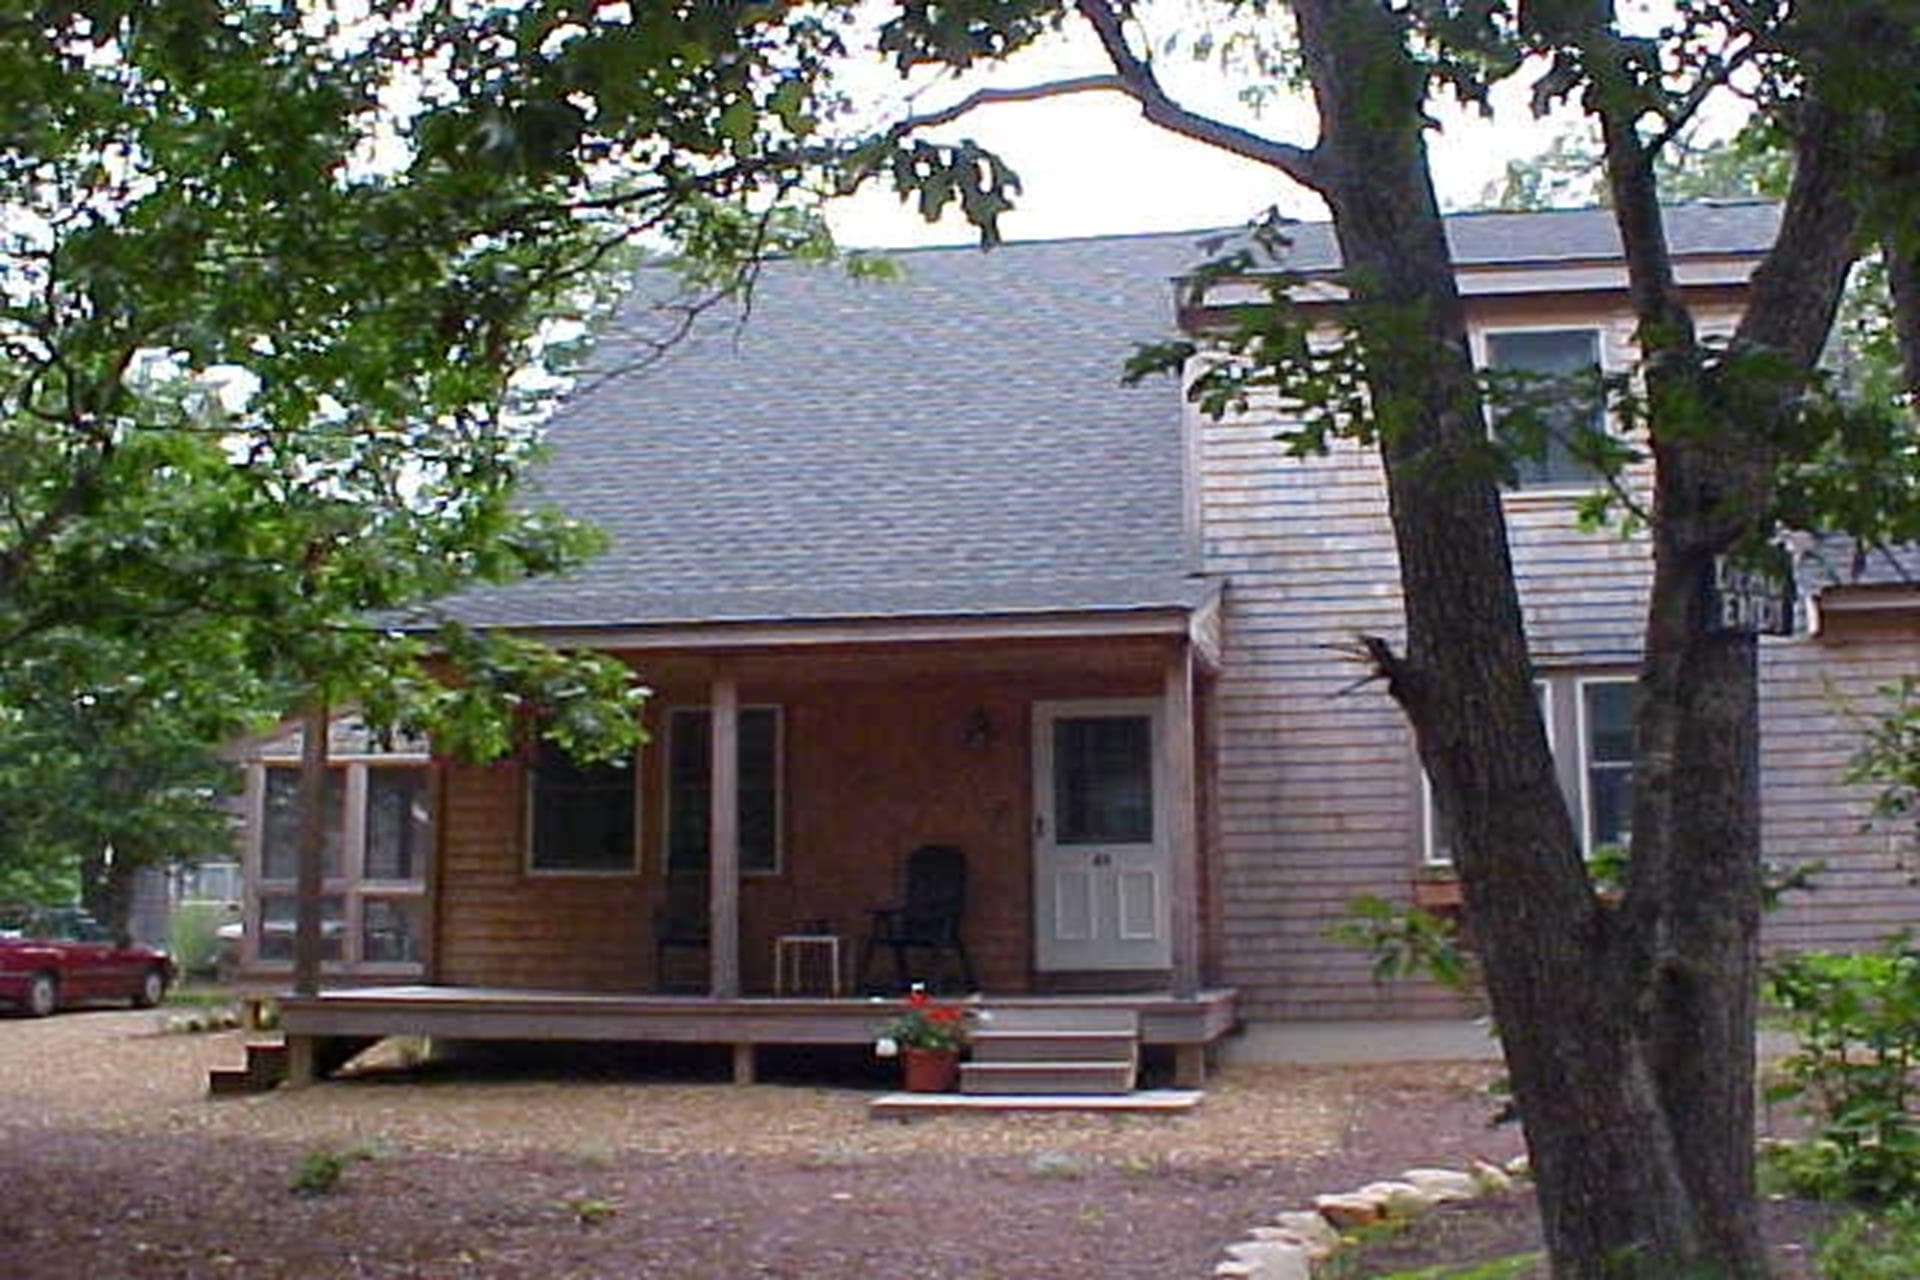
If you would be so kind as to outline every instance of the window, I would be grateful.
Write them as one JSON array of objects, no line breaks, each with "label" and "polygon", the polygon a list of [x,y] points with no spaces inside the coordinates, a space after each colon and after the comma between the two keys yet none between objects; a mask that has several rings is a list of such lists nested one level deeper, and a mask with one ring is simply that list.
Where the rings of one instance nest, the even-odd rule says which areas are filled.
[{"label": "window", "polygon": [[[259,934],[257,958],[265,962],[291,963],[295,958],[298,900],[295,896],[277,894],[260,898],[259,915],[264,924]],[[345,933],[343,918],[346,903],[340,895],[330,895],[321,899],[322,960],[337,963],[345,958],[343,944]]]},{"label": "window", "polygon": [[633,769],[628,762],[580,764],[551,744],[543,743],[530,775],[529,868],[536,872],[583,873],[626,873],[636,870],[635,810],[637,794]]},{"label": "window", "polygon": [[431,815],[429,805],[429,780],[424,769],[380,768],[368,771],[364,879],[386,881],[408,881],[420,878],[425,865],[431,834]]},{"label": "window", "polygon": [[1054,721],[1056,843],[1063,845],[1146,842],[1153,838],[1152,720],[1146,715],[1060,718]]},{"label": "window", "polygon": [[[1451,824],[1442,813],[1434,795],[1430,780],[1423,771],[1421,776],[1424,817],[1423,841],[1425,860],[1428,864],[1447,865],[1453,861],[1453,838]],[[1555,725],[1553,692],[1547,681],[1535,680],[1534,688],[1545,724],[1549,748],[1553,749],[1557,738]]]},{"label": "window", "polygon": [[[667,868],[671,872],[703,871],[709,863],[711,792],[711,715],[706,708],[673,709],[668,718],[667,804],[666,825]],[[742,872],[768,874],[779,871],[781,733],[779,709],[775,707],[745,707],[738,714],[737,754],[739,855]]]},{"label": "window", "polygon": [[369,898],[362,903],[360,950],[364,960],[382,964],[419,963],[423,959],[420,948],[425,903],[423,897],[417,896]]},{"label": "window", "polygon": [[[335,971],[419,972],[423,964],[426,875],[433,847],[433,797],[429,762],[415,754],[400,757],[369,754],[338,759],[329,765],[325,792],[326,828],[322,871],[325,884],[323,938],[325,963]],[[244,962],[283,965],[292,961],[298,867],[299,765],[277,759],[258,765],[250,868],[259,883],[247,886]]]},{"label": "window", "polygon": [[[1539,417],[1548,434],[1543,456],[1515,460],[1520,489],[1583,487],[1597,479],[1600,473],[1569,448],[1568,437],[1605,430],[1605,406],[1549,381],[1519,393],[1545,395],[1552,402],[1539,407]],[[1486,335],[1486,363],[1490,368],[1542,375],[1556,379],[1574,378],[1600,367],[1600,333],[1591,329],[1494,332]]]},{"label": "window", "polygon": [[231,861],[217,861],[185,865],[175,869],[173,883],[173,901],[177,903],[192,902],[239,902],[243,889],[241,864]]},{"label": "window", "polygon": [[1581,681],[1581,721],[1583,837],[1588,855],[1604,845],[1629,845],[1632,797],[1633,725],[1637,683],[1622,679],[1596,679]]},{"label": "window", "polygon": [[[1629,676],[1577,676],[1561,674],[1536,682],[1551,748],[1556,752],[1556,771],[1588,857],[1603,845],[1628,845],[1630,838],[1633,718],[1637,683]],[[1435,803],[1430,782],[1423,776],[1425,862],[1442,866],[1452,862],[1452,842],[1448,825]],[[1575,751],[1562,751],[1561,743],[1576,743]]]},{"label": "window", "polygon": [[[268,880],[292,880],[297,877],[299,852],[299,767],[270,766],[265,769],[265,792],[262,831],[262,876]],[[345,828],[347,769],[335,767],[328,769],[324,801],[326,824],[322,875],[331,880],[341,875]]]}]

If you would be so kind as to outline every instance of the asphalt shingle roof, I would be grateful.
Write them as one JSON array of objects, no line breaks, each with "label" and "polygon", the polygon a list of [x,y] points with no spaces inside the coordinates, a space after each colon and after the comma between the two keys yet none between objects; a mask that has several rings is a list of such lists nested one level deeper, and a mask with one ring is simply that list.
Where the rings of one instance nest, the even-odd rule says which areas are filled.
[{"label": "asphalt shingle roof", "polygon": [[[1136,341],[1167,337],[1173,314],[1172,277],[1197,259],[1190,234],[898,252],[901,280],[852,281],[842,269],[779,261],[766,265],[747,321],[709,311],[690,338],[642,371],[591,384],[555,414],[539,489],[610,535],[611,549],[570,577],[468,592],[447,606],[456,618],[502,626],[587,626],[1068,611],[1191,605],[1205,592],[1189,578],[1183,529],[1179,388],[1168,378],[1122,388],[1121,367]],[[616,369],[632,362],[656,318],[636,304],[601,342],[595,364]]]},{"label": "asphalt shingle roof", "polygon": [[[1122,388],[1119,370],[1136,342],[1168,336],[1174,319],[1174,278],[1209,258],[1204,231],[896,252],[902,280],[852,280],[842,269],[785,261],[766,265],[746,324],[734,313],[708,312],[685,341],[639,371],[586,381],[550,423],[551,459],[539,474],[540,491],[609,534],[610,549],[572,576],[467,592],[443,606],[450,615],[476,624],[533,627],[612,627],[707,622],[983,615],[1176,607],[1195,604],[1209,589],[1190,575],[1183,527],[1179,389],[1167,378]],[[1615,256],[1618,240],[1607,210],[1455,216],[1447,226],[1461,264]],[[1678,253],[1759,252],[1771,241],[1778,215],[1768,204],[1692,205],[1669,212],[1669,234]],[[593,365],[604,371],[634,365],[659,318],[636,301],[601,340]],[[1314,271],[1338,264],[1330,227],[1296,225],[1290,266]]]},{"label": "asphalt shingle roof", "polygon": [[[1445,223],[1452,260],[1460,267],[1537,264],[1617,259],[1623,254],[1617,226],[1611,209],[1590,208],[1525,212],[1480,212],[1449,215]],[[1779,223],[1779,205],[1764,200],[1716,200],[1669,206],[1664,220],[1671,252],[1683,256],[1756,255],[1766,252],[1775,239]],[[1337,269],[1341,260],[1331,224],[1301,222],[1286,229],[1292,243],[1284,265],[1308,273]]]}]

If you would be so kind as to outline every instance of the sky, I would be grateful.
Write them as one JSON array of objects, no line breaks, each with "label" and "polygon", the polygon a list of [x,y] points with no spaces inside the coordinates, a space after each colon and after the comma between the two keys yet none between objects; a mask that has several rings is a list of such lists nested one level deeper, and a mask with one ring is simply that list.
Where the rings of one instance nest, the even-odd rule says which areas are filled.
[{"label": "sky", "polygon": [[[991,106],[925,137],[952,142],[968,136],[1001,156],[1021,177],[1023,193],[1001,227],[1007,239],[1042,239],[1238,225],[1276,204],[1285,215],[1312,221],[1327,216],[1319,200],[1268,168],[1166,132],[1144,121],[1133,101],[1117,94],[1082,94],[1052,100]],[[1441,128],[1429,138],[1439,196],[1449,210],[1475,205],[1510,161],[1540,152],[1572,117],[1535,121],[1526,105],[1524,85],[1503,85],[1493,122],[1448,104],[1438,115]],[[1314,114],[1305,99],[1275,104],[1258,114],[1237,100],[1239,85],[1212,63],[1201,63],[1182,52],[1156,58],[1156,71],[1172,96],[1183,105],[1281,139],[1307,144],[1314,140]],[[1066,33],[989,72],[957,81],[915,83],[913,105],[922,111],[949,105],[981,85],[1020,86],[1109,70],[1095,40],[1076,22]],[[890,193],[875,188],[831,207],[829,217],[838,241],[854,248],[971,242],[975,237],[954,212],[932,227]],[[893,69],[877,62],[853,69],[859,98],[899,104],[905,97]],[[1198,0],[1165,0],[1148,11],[1156,37],[1178,29]]]}]

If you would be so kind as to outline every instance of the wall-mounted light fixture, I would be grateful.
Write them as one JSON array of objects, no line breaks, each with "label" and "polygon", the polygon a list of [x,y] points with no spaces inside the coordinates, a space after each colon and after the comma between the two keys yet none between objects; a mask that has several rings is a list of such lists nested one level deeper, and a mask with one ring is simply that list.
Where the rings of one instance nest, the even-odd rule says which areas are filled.
[{"label": "wall-mounted light fixture", "polygon": [[988,712],[983,708],[975,708],[967,719],[962,739],[963,746],[971,750],[984,750],[991,745],[994,735],[994,727]]}]

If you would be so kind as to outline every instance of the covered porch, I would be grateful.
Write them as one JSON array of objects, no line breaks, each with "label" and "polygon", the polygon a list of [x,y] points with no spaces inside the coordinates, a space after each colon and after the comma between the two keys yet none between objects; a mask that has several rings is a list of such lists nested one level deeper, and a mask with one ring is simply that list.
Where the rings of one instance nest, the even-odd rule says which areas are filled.
[{"label": "covered porch", "polygon": [[[872,1002],[916,978],[995,1008],[1024,1003],[1115,1005],[1137,1011],[1141,1045],[1174,1054],[1182,1079],[1198,1080],[1206,1047],[1233,1026],[1233,993],[1212,987],[1211,773],[1204,766],[1217,619],[1211,598],[1196,605],[986,618],[703,626],[545,636],[558,645],[594,644],[630,661],[652,687],[647,745],[629,768],[591,771],[537,752],[485,767],[438,762],[431,934],[424,985],[328,991],[285,1005],[285,1025],[299,1056],[326,1042],[402,1034],[466,1038],[699,1042],[734,1045],[736,1074],[750,1077],[756,1045],[864,1044],[892,1009]],[[881,908],[902,902],[909,852],[929,845],[959,852],[965,880],[950,947],[909,951],[903,973],[890,946],[869,947]]]}]

